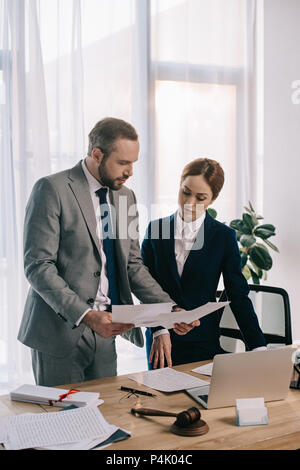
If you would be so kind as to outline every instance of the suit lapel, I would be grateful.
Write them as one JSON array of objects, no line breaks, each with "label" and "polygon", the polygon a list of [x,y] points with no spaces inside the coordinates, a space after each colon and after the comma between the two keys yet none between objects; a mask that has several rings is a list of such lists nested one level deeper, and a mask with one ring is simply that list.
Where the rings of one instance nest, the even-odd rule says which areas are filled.
[{"label": "suit lapel", "polygon": [[68,183],[79,205],[88,228],[91,236],[100,256],[100,251],[99,242],[96,233],[97,228],[96,221],[93,204],[91,198],[88,184],[81,166],[81,160],[75,167],[70,170],[69,175],[69,179]]}]

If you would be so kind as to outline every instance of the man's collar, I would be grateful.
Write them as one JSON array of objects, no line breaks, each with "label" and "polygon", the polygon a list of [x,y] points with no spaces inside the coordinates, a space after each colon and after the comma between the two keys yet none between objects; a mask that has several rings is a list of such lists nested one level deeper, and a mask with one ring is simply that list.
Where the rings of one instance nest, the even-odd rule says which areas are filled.
[{"label": "man's collar", "polygon": [[95,192],[101,188],[104,187],[90,172],[87,167],[85,161],[85,159],[83,159],[82,162],[82,168],[88,182],[89,187],[91,192]]}]

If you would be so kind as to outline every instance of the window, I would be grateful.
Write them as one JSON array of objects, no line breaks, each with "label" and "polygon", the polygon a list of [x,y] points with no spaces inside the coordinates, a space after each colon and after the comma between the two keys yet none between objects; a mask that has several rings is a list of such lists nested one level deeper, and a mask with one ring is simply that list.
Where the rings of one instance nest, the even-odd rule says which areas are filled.
[{"label": "window", "polygon": [[151,81],[149,86],[151,102],[149,108],[152,113],[149,118],[151,137],[153,142],[152,155],[154,159],[155,203],[160,206],[160,216],[168,215],[170,208],[176,208],[180,174],[185,164],[198,157],[208,157],[220,162],[225,172],[225,184],[221,194],[214,205],[222,221],[229,221],[236,217],[243,194],[241,175],[245,168],[245,128],[248,124],[246,114],[249,110],[247,106],[247,53],[249,28],[248,24],[251,10],[245,1],[230,0],[225,4],[220,0],[171,0],[163,3],[151,0],[151,50],[150,61]]}]

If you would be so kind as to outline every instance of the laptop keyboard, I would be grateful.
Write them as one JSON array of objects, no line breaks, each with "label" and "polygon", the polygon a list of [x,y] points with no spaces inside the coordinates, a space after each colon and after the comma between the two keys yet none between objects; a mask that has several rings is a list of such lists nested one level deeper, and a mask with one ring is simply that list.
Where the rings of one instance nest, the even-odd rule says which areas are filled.
[{"label": "laptop keyboard", "polygon": [[205,408],[208,402],[209,390],[209,385],[206,386],[203,386],[191,389],[187,389],[186,391],[196,402],[201,404]]},{"label": "laptop keyboard", "polygon": [[207,404],[208,399],[208,395],[198,395],[198,399],[199,398]]}]

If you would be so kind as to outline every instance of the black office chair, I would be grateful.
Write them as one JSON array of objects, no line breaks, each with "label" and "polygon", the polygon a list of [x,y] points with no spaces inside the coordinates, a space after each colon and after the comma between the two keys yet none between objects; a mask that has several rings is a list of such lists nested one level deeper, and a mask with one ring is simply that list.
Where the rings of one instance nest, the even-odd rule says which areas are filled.
[{"label": "black office chair", "polygon": [[[287,292],[281,288],[262,285],[249,284],[250,291],[249,295],[252,301],[255,300],[255,296],[259,293],[263,295],[261,303],[268,301],[269,305],[263,307],[260,316],[254,304],[254,307],[258,316],[259,322],[267,343],[268,344],[283,344],[287,345],[292,344],[292,335],[289,297]],[[236,339],[243,341],[242,336],[230,308],[230,305],[224,309],[220,323],[220,331],[222,337]],[[227,301],[227,296],[225,290],[219,296],[219,301]],[[277,324],[281,318],[280,325]]]}]

